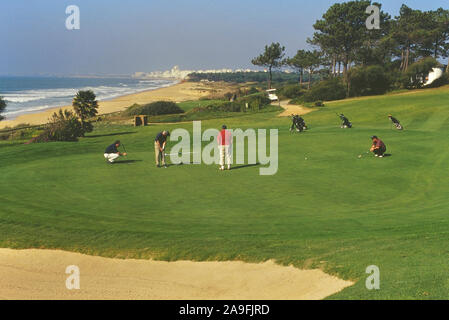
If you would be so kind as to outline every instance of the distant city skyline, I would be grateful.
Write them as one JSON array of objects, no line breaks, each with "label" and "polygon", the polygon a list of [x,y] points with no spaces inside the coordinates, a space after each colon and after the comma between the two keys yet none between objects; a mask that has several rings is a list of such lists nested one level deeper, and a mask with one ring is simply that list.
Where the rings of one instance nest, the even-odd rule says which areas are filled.
[{"label": "distant city skyline", "polygon": [[[265,0],[227,1],[199,0],[195,1],[131,0],[126,2],[117,0],[74,1],[48,0],[36,1],[16,0],[0,3],[0,36],[2,43],[0,54],[0,75],[131,75],[136,72],[149,72],[170,70],[176,64],[183,70],[216,69],[249,69],[264,70],[251,65],[251,59],[261,53],[265,45],[278,42],[285,46],[287,55],[292,57],[298,49],[310,48],[305,41],[314,34],[313,25],[333,3],[342,1],[318,0],[313,1],[283,0],[274,2]],[[383,4],[383,10],[394,16],[398,15],[400,6],[404,3],[415,9],[429,10],[448,6],[447,1],[441,0],[428,1],[414,0],[377,1]],[[80,30],[67,30],[65,26],[66,15],[65,10],[68,5],[77,5],[80,9]]]}]

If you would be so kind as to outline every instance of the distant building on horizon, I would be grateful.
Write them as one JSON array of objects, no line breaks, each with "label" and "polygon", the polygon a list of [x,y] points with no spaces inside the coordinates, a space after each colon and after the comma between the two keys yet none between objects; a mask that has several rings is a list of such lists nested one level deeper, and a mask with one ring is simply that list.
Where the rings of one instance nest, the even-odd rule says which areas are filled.
[{"label": "distant building on horizon", "polygon": [[178,66],[174,66],[171,70],[163,71],[158,71],[146,73],[147,72],[135,72],[132,76],[132,78],[141,79],[175,79],[182,80],[187,78],[189,74],[194,73],[223,73],[246,72],[257,72],[259,71],[248,69],[236,69],[236,70],[224,68],[222,69],[198,70],[181,70]]}]

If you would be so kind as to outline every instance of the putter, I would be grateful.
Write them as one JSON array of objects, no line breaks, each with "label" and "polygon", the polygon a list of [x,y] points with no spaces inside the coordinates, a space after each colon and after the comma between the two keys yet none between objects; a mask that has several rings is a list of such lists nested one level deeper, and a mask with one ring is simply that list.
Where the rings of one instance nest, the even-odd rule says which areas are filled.
[{"label": "putter", "polygon": [[126,149],[124,145],[125,144],[121,144],[121,146],[122,146],[125,153],[127,153]]},{"label": "putter", "polygon": [[195,154],[198,152],[187,152],[183,153],[179,152],[181,153],[176,153],[168,154],[166,153],[163,155],[168,156],[173,156],[177,155],[180,156],[188,154]]}]

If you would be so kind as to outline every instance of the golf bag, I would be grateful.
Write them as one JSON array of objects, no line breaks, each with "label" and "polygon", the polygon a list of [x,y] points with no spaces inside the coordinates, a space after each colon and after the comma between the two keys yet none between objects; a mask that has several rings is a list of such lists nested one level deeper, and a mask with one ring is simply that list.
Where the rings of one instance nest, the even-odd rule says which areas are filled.
[{"label": "golf bag", "polygon": [[297,115],[293,115],[292,122],[292,124],[290,128],[290,131],[296,130],[298,132],[302,132],[305,130],[307,130],[307,125],[306,125],[304,120],[301,116]]},{"label": "golf bag", "polygon": [[390,118],[392,122],[398,131],[399,130],[403,130],[403,127],[398,120],[392,117],[390,117]]},{"label": "golf bag", "polygon": [[350,119],[346,118],[342,113],[340,116],[339,114],[340,119],[343,121],[341,125],[341,128],[344,129],[348,128],[352,128],[352,123],[348,120]]}]

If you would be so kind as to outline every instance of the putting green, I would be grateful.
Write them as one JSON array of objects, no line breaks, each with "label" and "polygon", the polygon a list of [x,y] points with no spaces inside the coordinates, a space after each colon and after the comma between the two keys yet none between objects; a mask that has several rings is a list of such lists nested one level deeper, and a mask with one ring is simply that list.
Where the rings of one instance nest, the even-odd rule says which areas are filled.
[{"label": "putting green", "polygon": [[[0,246],[15,248],[54,248],[113,257],[153,258],[165,260],[239,260],[258,262],[273,259],[282,264],[292,264],[300,268],[318,268],[342,278],[358,281],[355,285],[330,298],[377,299],[382,298],[447,298],[449,291],[448,261],[449,219],[448,211],[449,119],[448,105],[449,91],[448,87],[411,94],[374,97],[332,103],[304,117],[311,130],[301,134],[290,134],[289,119],[276,117],[276,113],[266,113],[227,119],[203,121],[203,128],[219,128],[225,121],[229,128],[279,128],[279,170],[275,176],[259,176],[259,166],[242,167],[221,173],[217,166],[197,165],[170,166],[167,170],[154,167],[153,138],[162,129],[185,128],[191,131],[191,125],[185,124],[139,128],[114,126],[97,130],[77,143],[56,143],[10,146],[0,144]],[[129,156],[123,164],[106,165],[102,154],[106,146],[118,138],[125,143]],[[370,148],[370,135],[377,135],[386,143],[390,157],[379,159],[364,154]],[[380,269],[380,290],[370,291],[365,288],[366,266],[377,265]],[[335,112],[344,114],[354,123],[354,130],[341,130]],[[387,116],[390,112],[401,121],[405,128],[403,132],[392,130]]]}]

